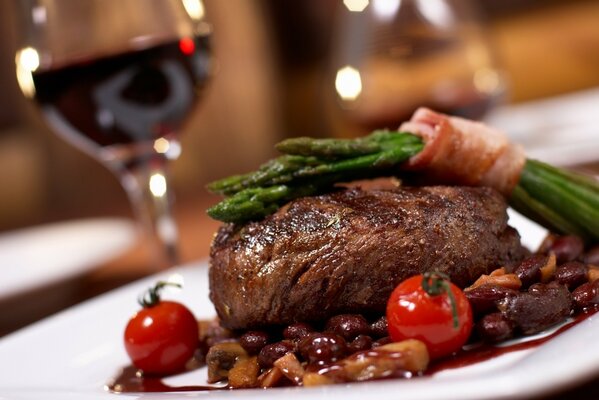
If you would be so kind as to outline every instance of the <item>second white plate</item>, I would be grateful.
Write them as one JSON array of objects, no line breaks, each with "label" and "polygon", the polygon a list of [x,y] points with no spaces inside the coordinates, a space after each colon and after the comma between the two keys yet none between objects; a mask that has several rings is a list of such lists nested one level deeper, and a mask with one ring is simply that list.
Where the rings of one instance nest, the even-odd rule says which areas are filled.
[{"label": "second white plate", "polygon": [[136,228],[131,220],[119,218],[96,218],[70,221],[33,227],[0,234],[0,301],[9,297],[37,289],[73,277],[115,257],[132,245],[136,237]]}]

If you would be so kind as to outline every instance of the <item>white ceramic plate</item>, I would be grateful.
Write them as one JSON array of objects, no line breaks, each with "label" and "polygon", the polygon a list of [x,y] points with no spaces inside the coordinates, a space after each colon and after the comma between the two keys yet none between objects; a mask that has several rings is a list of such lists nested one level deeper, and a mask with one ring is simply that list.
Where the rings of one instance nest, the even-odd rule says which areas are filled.
[{"label": "white ceramic plate", "polygon": [[132,245],[136,236],[136,229],[130,220],[118,218],[97,218],[56,223],[4,233],[0,235],[0,301],[13,296],[59,282],[83,273],[96,266],[116,256]]},{"label": "white ceramic plate", "polygon": [[[229,399],[241,398],[272,399],[288,398],[311,400],[338,398],[346,400],[371,399],[463,399],[524,398],[554,390],[599,373],[599,343],[596,339],[596,333],[599,328],[599,316],[589,318],[556,338],[537,348],[507,354],[485,362],[459,369],[446,371],[430,377],[407,380],[395,380],[307,389],[293,388],[215,392],[112,395],[104,390],[104,384],[128,362],[122,343],[123,329],[128,319],[137,309],[136,299],[138,294],[164,275],[151,277],[117,290],[75,307],[0,340],[0,399],[21,400],[45,399],[49,400],[126,399],[158,399],[165,400],[186,398]],[[208,299],[207,264],[203,262],[171,271],[180,273],[185,278],[185,291],[169,295],[189,305],[199,319],[213,317],[213,308]],[[513,224],[517,226],[527,244],[536,245],[542,238],[543,230],[523,219],[515,217]],[[205,369],[165,380],[174,385],[205,383]]]}]

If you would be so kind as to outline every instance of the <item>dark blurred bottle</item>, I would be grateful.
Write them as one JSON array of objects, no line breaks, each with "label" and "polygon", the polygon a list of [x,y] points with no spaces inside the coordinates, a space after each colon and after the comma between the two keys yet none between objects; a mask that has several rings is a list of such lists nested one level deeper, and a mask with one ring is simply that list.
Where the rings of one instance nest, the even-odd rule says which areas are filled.
[{"label": "dark blurred bottle", "polygon": [[271,30],[270,37],[274,45],[276,68],[279,80],[278,85],[280,103],[280,122],[282,135],[288,137],[305,135],[314,136],[328,136],[331,132],[323,101],[324,89],[326,81],[327,67],[330,57],[330,44],[334,20],[340,0],[309,0],[295,1],[263,0],[262,4],[266,18]]},{"label": "dark blurred bottle", "polygon": [[336,99],[329,105],[333,120],[338,120],[335,135],[352,136],[364,134],[379,128],[395,129],[419,107],[424,106],[446,113],[479,120],[501,99],[505,91],[503,74],[497,68],[488,42],[473,4],[465,0],[345,0],[339,10],[332,44],[329,77],[327,84]]},{"label": "dark blurred bottle", "polygon": [[264,0],[266,14],[271,22],[281,80],[282,115],[283,127],[286,136],[308,135],[319,136],[358,136],[379,128],[396,128],[420,106],[427,106],[443,112],[479,120],[504,97],[505,85],[503,73],[498,69],[475,5],[468,0],[311,0],[293,3],[270,0]]}]

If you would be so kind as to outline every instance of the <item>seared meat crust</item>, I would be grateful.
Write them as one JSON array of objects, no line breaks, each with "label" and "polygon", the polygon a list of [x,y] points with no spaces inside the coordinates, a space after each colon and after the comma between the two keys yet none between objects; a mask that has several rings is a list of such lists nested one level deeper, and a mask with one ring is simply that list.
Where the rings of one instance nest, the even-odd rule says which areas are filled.
[{"label": "seared meat crust", "polygon": [[504,264],[520,260],[524,254],[517,232],[507,225],[506,203],[499,193],[489,188],[451,187],[439,186],[388,190],[370,190],[350,189],[324,195],[298,199],[261,221],[242,225],[224,225],[217,234],[211,247],[210,297],[225,328],[242,329],[296,322],[321,321],[340,313],[384,313],[388,296],[399,282],[415,274],[436,270],[447,273],[458,286],[465,287],[479,276]]}]

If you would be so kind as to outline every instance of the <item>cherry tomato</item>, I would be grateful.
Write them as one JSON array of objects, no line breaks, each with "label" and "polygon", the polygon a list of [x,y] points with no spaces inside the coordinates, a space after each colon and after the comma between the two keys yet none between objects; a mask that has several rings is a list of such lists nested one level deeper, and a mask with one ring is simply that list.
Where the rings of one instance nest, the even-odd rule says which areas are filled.
[{"label": "cherry tomato", "polygon": [[188,308],[179,303],[171,301],[161,301],[155,292],[154,300],[149,303],[142,303],[143,308],[130,319],[125,330],[124,337],[125,348],[134,366],[149,374],[158,374],[162,375],[177,372],[183,369],[188,360],[193,356],[198,344],[198,325],[194,316]]},{"label": "cherry tomato", "polygon": [[[436,281],[437,289],[444,288],[432,295],[423,288],[423,275],[418,275],[405,280],[396,287],[388,300],[386,313],[390,337],[395,341],[399,341],[412,338],[420,340],[426,344],[431,358],[443,357],[458,351],[469,338],[473,324],[472,310],[469,302],[463,293],[457,286],[435,274],[432,278],[427,276],[429,281],[442,278],[443,282]],[[448,293],[450,289],[455,301],[455,319],[450,297]]]}]

